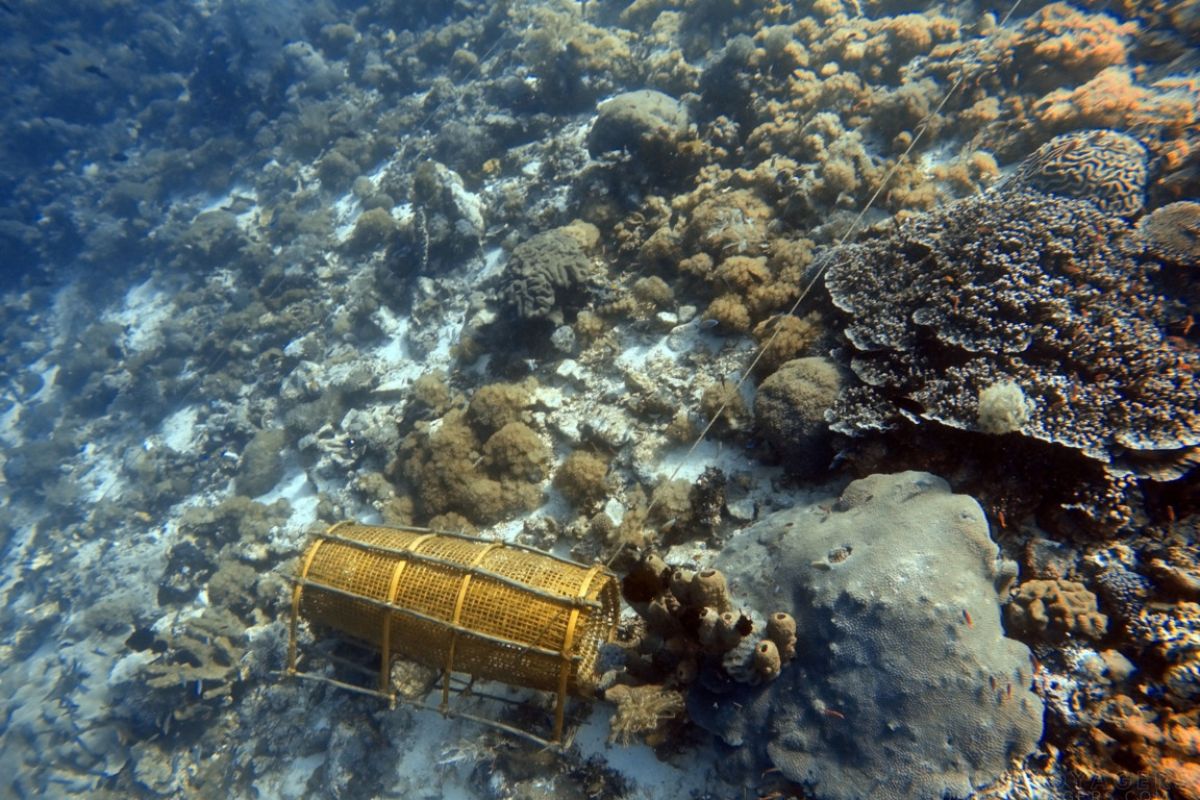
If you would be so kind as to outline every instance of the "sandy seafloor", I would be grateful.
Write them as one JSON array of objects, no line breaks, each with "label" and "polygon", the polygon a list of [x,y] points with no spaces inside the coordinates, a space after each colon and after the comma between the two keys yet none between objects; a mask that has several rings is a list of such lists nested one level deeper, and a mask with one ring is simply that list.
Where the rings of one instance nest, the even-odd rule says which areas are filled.
[{"label": "sandy seafloor", "polygon": [[[643,546],[688,569],[706,568],[739,529],[789,507],[828,514],[849,481],[874,473],[929,470],[976,499],[1002,555],[1020,566],[1018,581],[987,602],[985,622],[1028,646],[1042,738],[970,777],[977,797],[1200,797],[1200,572],[1196,546],[1196,342],[1199,133],[1198,3],[1046,3],[983,2],[672,0],[568,2],[25,2],[0,2],[4,134],[0,138],[0,273],[3,293],[0,407],[0,797],[843,798],[836,765],[821,762],[808,782],[753,741],[739,746],[678,706],[612,740],[612,702],[575,703],[572,747],[551,755],[477,725],[284,678],[289,582],[308,535],[339,519],[464,529],[592,561],[611,557],[624,575]],[[1079,180],[1028,178],[1062,220],[1104,213],[1112,246],[1088,261],[1084,272],[1137,262],[1140,278],[1095,279],[1124,310],[1099,317],[1167,382],[1157,407],[1121,380],[1121,365],[1036,364],[1020,374],[1010,417],[992,423],[976,406],[1003,366],[935,386],[885,420],[815,380],[769,406],[756,389],[788,359],[805,358],[877,387],[926,356],[920,346],[871,373],[857,357],[886,347],[864,300],[815,272],[847,230],[884,242],[896,225],[999,191],[1041,145],[1063,134],[1084,143]],[[1087,436],[1061,433],[1047,408],[1085,374],[1101,386],[1088,402],[1155,411],[1137,431],[1104,428],[1140,412],[1086,415]],[[472,711],[545,732],[545,697],[490,684],[522,704],[505,710],[467,699]],[[690,685],[676,655],[640,652],[648,666],[629,680],[683,696]],[[984,329],[1026,325],[1020,293],[1014,307],[978,301]],[[1133,153],[1095,146],[1094,129],[1135,140]],[[650,641],[634,610],[624,610],[623,641]],[[875,797],[934,797],[926,789],[886,787]],[[969,408],[936,396],[965,381]],[[690,445],[724,400],[723,417],[695,450]],[[887,174],[919,129],[923,137],[894,174]],[[304,633],[305,652],[332,635]],[[820,704],[825,727],[845,716]]]}]

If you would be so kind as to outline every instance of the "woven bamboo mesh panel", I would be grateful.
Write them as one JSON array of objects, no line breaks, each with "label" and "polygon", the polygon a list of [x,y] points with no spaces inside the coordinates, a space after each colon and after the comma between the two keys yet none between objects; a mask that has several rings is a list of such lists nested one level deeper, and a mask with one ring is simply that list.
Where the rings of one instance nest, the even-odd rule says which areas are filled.
[{"label": "woven bamboo mesh panel", "polygon": [[593,687],[598,650],[611,636],[619,617],[619,592],[615,576],[599,567],[588,567],[528,548],[456,534],[342,523],[314,539],[301,561],[302,596],[298,611],[311,622],[326,625],[391,653],[438,668],[535,689],[560,691],[565,677],[567,693],[584,695]]}]

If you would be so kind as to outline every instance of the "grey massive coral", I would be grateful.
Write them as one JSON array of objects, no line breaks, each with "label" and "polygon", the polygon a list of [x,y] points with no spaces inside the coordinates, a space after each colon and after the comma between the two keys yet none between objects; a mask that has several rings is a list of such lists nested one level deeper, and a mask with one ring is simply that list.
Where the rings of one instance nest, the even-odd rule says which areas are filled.
[{"label": "grey massive coral", "polygon": [[688,697],[693,720],[735,748],[730,762],[745,758],[761,770],[764,754],[773,768],[820,800],[921,800],[966,796],[1032,751],[1041,736],[1043,704],[1029,688],[1032,671],[1028,647],[1004,636],[998,599],[1016,572],[1016,565],[1001,559],[980,506],[968,496],[952,494],[944,480],[926,473],[908,472],[855,480],[836,500],[778,511],[731,538],[715,562],[752,608],[782,608],[794,616],[798,637],[796,657],[765,690],[735,687],[701,678]]}]

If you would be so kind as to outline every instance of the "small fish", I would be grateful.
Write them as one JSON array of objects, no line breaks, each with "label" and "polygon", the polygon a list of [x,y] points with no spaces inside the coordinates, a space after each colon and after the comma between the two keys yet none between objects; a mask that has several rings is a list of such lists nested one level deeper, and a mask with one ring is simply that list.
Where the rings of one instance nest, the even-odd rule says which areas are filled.
[{"label": "small fish", "polygon": [[58,52],[63,55],[69,56],[73,55],[73,51],[69,48],[61,44],[55,43],[51,46]]},{"label": "small fish", "polygon": [[97,76],[105,80],[111,80],[111,77],[99,67],[95,65],[90,65],[84,68],[84,71]]}]

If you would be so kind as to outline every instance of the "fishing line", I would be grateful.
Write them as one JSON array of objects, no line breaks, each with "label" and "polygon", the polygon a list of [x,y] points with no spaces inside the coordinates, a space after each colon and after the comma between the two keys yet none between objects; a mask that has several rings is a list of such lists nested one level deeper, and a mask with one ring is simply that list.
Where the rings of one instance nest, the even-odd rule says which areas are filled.
[{"label": "fishing line", "polygon": [[[858,230],[863,220],[897,172],[903,166],[933,120],[969,76],[973,77],[983,74],[992,68],[984,64],[980,70],[968,72],[965,67],[935,107],[919,122],[909,143],[881,180],[872,195],[837,241],[835,248],[844,245]],[[709,433],[728,407],[732,397],[736,396],[782,330],[783,325],[776,325],[769,337],[759,346],[754,357],[738,378],[731,391],[726,392],[723,400],[684,455],[671,472],[665,482],[673,481]],[[826,256],[805,283],[800,293],[785,315],[776,317],[776,319],[793,316],[828,268],[831,260]],[[1015,0],[996,27],[1001,28],[1006,25],[1023,0]],[[644,511],[644,519],[648,519],[651,511],[659,504],[659,499],[652,496],[651,501]],[[617,550],[605,563],[610,566],[624,548],[620,545]]]}]

